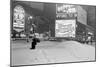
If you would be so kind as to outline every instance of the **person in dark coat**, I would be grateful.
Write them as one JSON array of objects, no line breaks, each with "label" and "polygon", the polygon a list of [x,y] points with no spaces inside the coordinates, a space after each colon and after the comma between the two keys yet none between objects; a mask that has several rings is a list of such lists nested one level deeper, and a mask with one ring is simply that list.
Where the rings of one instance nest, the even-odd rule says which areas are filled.
[{"label": "person in dark coat", "polygon": [[37,44],[37,42],[41,42],[40,41],[38,38],[33,38],[32,41],[31,45],[31,49],[35,49],[35,48]]},{"label": "person in dark coat", "polygon": [[35,49],[35,48],[37,44],[36,38],[33,38],[32,41],[31,45],[31,49]]}]

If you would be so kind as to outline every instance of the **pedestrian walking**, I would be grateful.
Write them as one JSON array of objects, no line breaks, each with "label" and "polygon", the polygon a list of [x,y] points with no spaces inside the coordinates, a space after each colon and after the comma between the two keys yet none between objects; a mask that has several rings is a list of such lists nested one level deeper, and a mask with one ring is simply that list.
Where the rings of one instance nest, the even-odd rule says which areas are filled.
[{"label": "pedestrian walking", "polygon": [[32,41],[30,50],[31,49],[35,49],[35,48],[37,44],[36,38],[33,38]]}]

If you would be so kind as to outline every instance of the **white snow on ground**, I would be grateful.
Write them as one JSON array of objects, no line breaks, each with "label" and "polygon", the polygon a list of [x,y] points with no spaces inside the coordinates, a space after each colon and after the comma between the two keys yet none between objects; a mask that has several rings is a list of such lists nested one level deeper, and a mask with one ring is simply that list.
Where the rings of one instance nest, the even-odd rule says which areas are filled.
[{"label": "white snow on ground", "polygon": [[11,53],[12,65],[25,65],[36,64],[40,64],[53,63],[70,62],[85,61],[94,61],[95,59],[95,47],[88,45],[79,43],[75,41],[70,41],[56,42],[48,41],[44,41],[39,43],[38,43],[35,50],[31,50],[28,48],[32,47],[29,45],[32,43],[11,43],[12,47],[11,49],[12,49]]},{"label": "white snow on ground", "polygon": [[52,49],[44,50],[44,51],[47,57],[49,58],[50,62],[56,63],[59,62],[69,62],[82,61],[91,61],[95,60],[95,48],[91,46],[87,45],[84,45],[80,43],[73,41],[66,41],[68,42],[64,42],[57,44],[59,45],[56,45],[60,47],[61,45],[65,48],[61,49],[54,49],[50,50]]},{"label": "white snow on ground", "polygon": [[[81,44],[81,43],[75,42],[75,41],[63,42],[62,45],[64,44],[66,48],[67,49],[70,50],[74,54],[74,56],[78,57],[78,58],[83,58],[87,60],[94,60],[95,58],[94,58],[95,57],[95,48],[89,45],[86,45],[86,44]],[[71,44],[68,44],[68,43],[71,43]],[[66,45],[65,44],[66,44]]]}]

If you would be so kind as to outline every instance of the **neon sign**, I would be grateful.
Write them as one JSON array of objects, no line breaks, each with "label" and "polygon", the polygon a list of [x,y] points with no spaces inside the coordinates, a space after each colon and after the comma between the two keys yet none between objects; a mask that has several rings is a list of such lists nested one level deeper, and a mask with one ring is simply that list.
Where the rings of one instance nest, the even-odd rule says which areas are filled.
[{"label": "neon sign", "polygon": [[24,30],[25,18],[25,11],[22,6],[18,5],[14,8],[13,23],[13,29],[18,32],[20,32]]},{"label": "neon sign", "polygon": [[76,9],[74,5],[60,4],[57,4],[56,7],[56,18],[72,18],[77,16],[77,15],[76,12],[77,14]]}]

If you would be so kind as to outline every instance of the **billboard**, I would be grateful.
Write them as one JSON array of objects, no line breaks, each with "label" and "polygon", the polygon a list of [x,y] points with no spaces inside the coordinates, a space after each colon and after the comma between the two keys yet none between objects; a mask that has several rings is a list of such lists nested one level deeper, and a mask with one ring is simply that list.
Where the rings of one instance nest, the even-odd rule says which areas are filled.
[{"label": "billboard", "polygon": [[56,4],[56,18],[59,19],[71,19],[76,17],[77,15],[77,14],[76,10],[75,5],[62,4]]},{"label": "billboard", "polygon": [[72,19],[70,20],[56,20],[55,23],[56,21],[55,26],[55,37],[75,37],[76,25],[76,20]]},{"label": "billboard", "polygon": [[18,31],[16,32],[20,32],[24,30],[25,20],[25,11],[22,6],[18,5],[14,8],[13,15],[13,30]]}]

